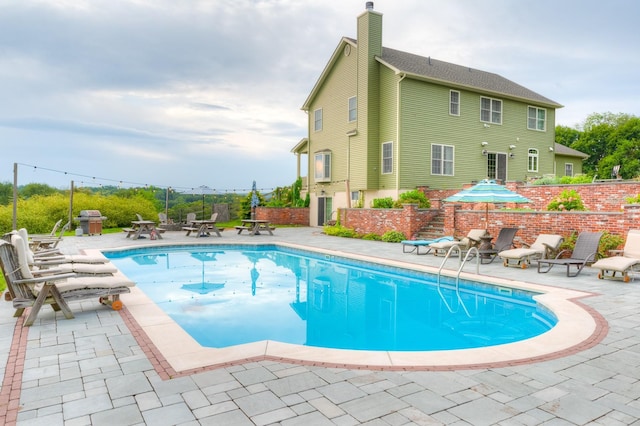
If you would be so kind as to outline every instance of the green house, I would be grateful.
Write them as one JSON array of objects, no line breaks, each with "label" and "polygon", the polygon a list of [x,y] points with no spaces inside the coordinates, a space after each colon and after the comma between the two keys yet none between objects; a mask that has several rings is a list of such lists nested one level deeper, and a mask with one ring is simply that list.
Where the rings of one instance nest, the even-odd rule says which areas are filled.
[{"label": "green house", "polygon": [[401,193],[421,187],[436,189],[458,189],[463,185],[489,177],[503,181],[523,181],[556,172],[554,163],[555,113],[560,104],[496,74],[388,48],[382,46],[382,14],[373,10],[373,2],[368,2],[365,11],[357,19],[357,39],[342,38],[302,107],[308,116],[308,136],[300,141],[291,151],[298,156],[298,177],[306,165],[308,172],[306,187],[311,197],[311,225],[320,225],[336,217],[336,209],[355,206],[369,207],[373,198],[396,197]]},{"label": "green house", "polygon": [[556,143],[555,146],[555,168],[553,172],[555,176],[573,176],[582,174],[582,162],[589,157],[588,155],[564,145]]}]

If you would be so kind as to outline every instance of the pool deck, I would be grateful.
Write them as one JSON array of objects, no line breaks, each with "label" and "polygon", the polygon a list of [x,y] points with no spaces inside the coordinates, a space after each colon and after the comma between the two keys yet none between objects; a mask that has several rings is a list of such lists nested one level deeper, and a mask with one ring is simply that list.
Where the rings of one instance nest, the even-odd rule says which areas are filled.
[{"label": "pool deck", "polygon": [[[504,268],[499,259],[488,265],[480,265],[480,274],[593,294],[577,301],[591,312],[597,327],[587,343],[549,356],[508,363],[447,368],[447,362],[441,362],[438,368],[367,368],[362,366],[283,361],[267,357],[231,362],[221,367],[196,369],[185,373],[176,372],[137,325],[128,309],[117,313],[92,301],[69,303],[77,318],[68,321],[45,306],[31,328],[21,328],[22,318],[15,320],[10,302],[0,303],[0,368],[4,379],[0,393],[0,424],[39,425],[209,425],[354,425],[455,424],[460,425],[533,424],[637,424],[640,417],[640,302],[639,283],[596,279],[596,272],[587,268],[577,278],[567,278],[562,267],[545,274],[538,274],[536,269]],[[186,237],[183,232],[166,232],[163,240],[129,240],[122,234],[64,238],[60,249],[69,254],[85,250],[162,244],[282,242],[400,262],[438,267],[442,259],[429,255],[403,254],[401,245],[324,236],[318,228],[278,228],[272,236],[238,235],[229,229],[219,237],[202,238]],[[457,268],[457,261],[451,260],[446,268]],[[126,307],[130,295],[121,297]],[[473,271],[474,267],[468,264],[464,271]]]}]

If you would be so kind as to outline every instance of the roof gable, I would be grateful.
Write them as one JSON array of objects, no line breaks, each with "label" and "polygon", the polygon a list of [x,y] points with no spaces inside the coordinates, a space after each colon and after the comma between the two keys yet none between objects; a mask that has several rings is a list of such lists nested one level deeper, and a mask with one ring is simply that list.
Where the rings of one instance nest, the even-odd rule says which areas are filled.
[{"label": "roof gable", "polygon": [[[398,73],[405,74],[409,77],[470,90],[496,96],[507,97],[519,100],[553,108],[561,108],[562,105],[497,74],[438,60],[393,49],[383,47],[382,56],[377,58],[378,62]],[[357,48],[357,42],[354,38],[343,37],[331,57],[302,107],[307,112],[310,104],[337,60],[346,44],[350,44]]]},{"label": "roof gable", "polygon": [[347,37],[343,37],[334,51],[331,57],[314,86],[301,108],[304,111],[308,111],[309,107],[315,96],[324,83],[331,70],[339,58],[341,53],[342,53],[345,45],[349,44],[356,48],[358,44],[352,39]]}]

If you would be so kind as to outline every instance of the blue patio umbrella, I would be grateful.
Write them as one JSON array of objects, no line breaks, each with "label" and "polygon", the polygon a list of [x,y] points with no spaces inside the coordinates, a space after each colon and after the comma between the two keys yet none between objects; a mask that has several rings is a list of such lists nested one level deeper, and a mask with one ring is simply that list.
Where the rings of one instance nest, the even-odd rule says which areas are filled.
[{"label": "blue patio umbrella", "polygon": [[475,203],[485,203],[485,224],[488,228],[488,203],[529,203],[532,201],[517,193],[510,190],[504,186],[498,184],[495,180],[485,179],[477,184],[458,193],[444,199],[443,201],[448,202]]},{"label": "blue patio umbrella", "polygon": [[259,205],[260,201],[258,196],[257,193],[256,185],[256,181],[254,179],[252,186],[251,207],[251,211],[252,219],[255,219],[255,208]]}]

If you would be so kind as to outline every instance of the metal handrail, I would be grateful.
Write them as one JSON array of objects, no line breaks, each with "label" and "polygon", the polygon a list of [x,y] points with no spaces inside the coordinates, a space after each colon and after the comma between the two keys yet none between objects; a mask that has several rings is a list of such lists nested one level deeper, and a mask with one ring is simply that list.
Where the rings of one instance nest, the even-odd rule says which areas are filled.
[{"label": "metal handrail", "polygon": [[[464,266],[469,259],[470,256],[475,256],[476,262],[476,274],[479,274],[480,255],[479,250],[475,247],[471,247],[466,253],[464,258],[461,262],[457,272],[455,289],[457,298],[460,304],[463,308],[467,317],[471,317],[469,312],[461,297],[459,287],[460,275]],[[457,250],[459,256],[462,256],[462,250],[458,244],[454,244],[449,249],[438,270],[437,281],[437,289],[445,305],[450,313],[455,313],[451,307],[442,293],[441,286],[441,271],[454,250]]]}]

